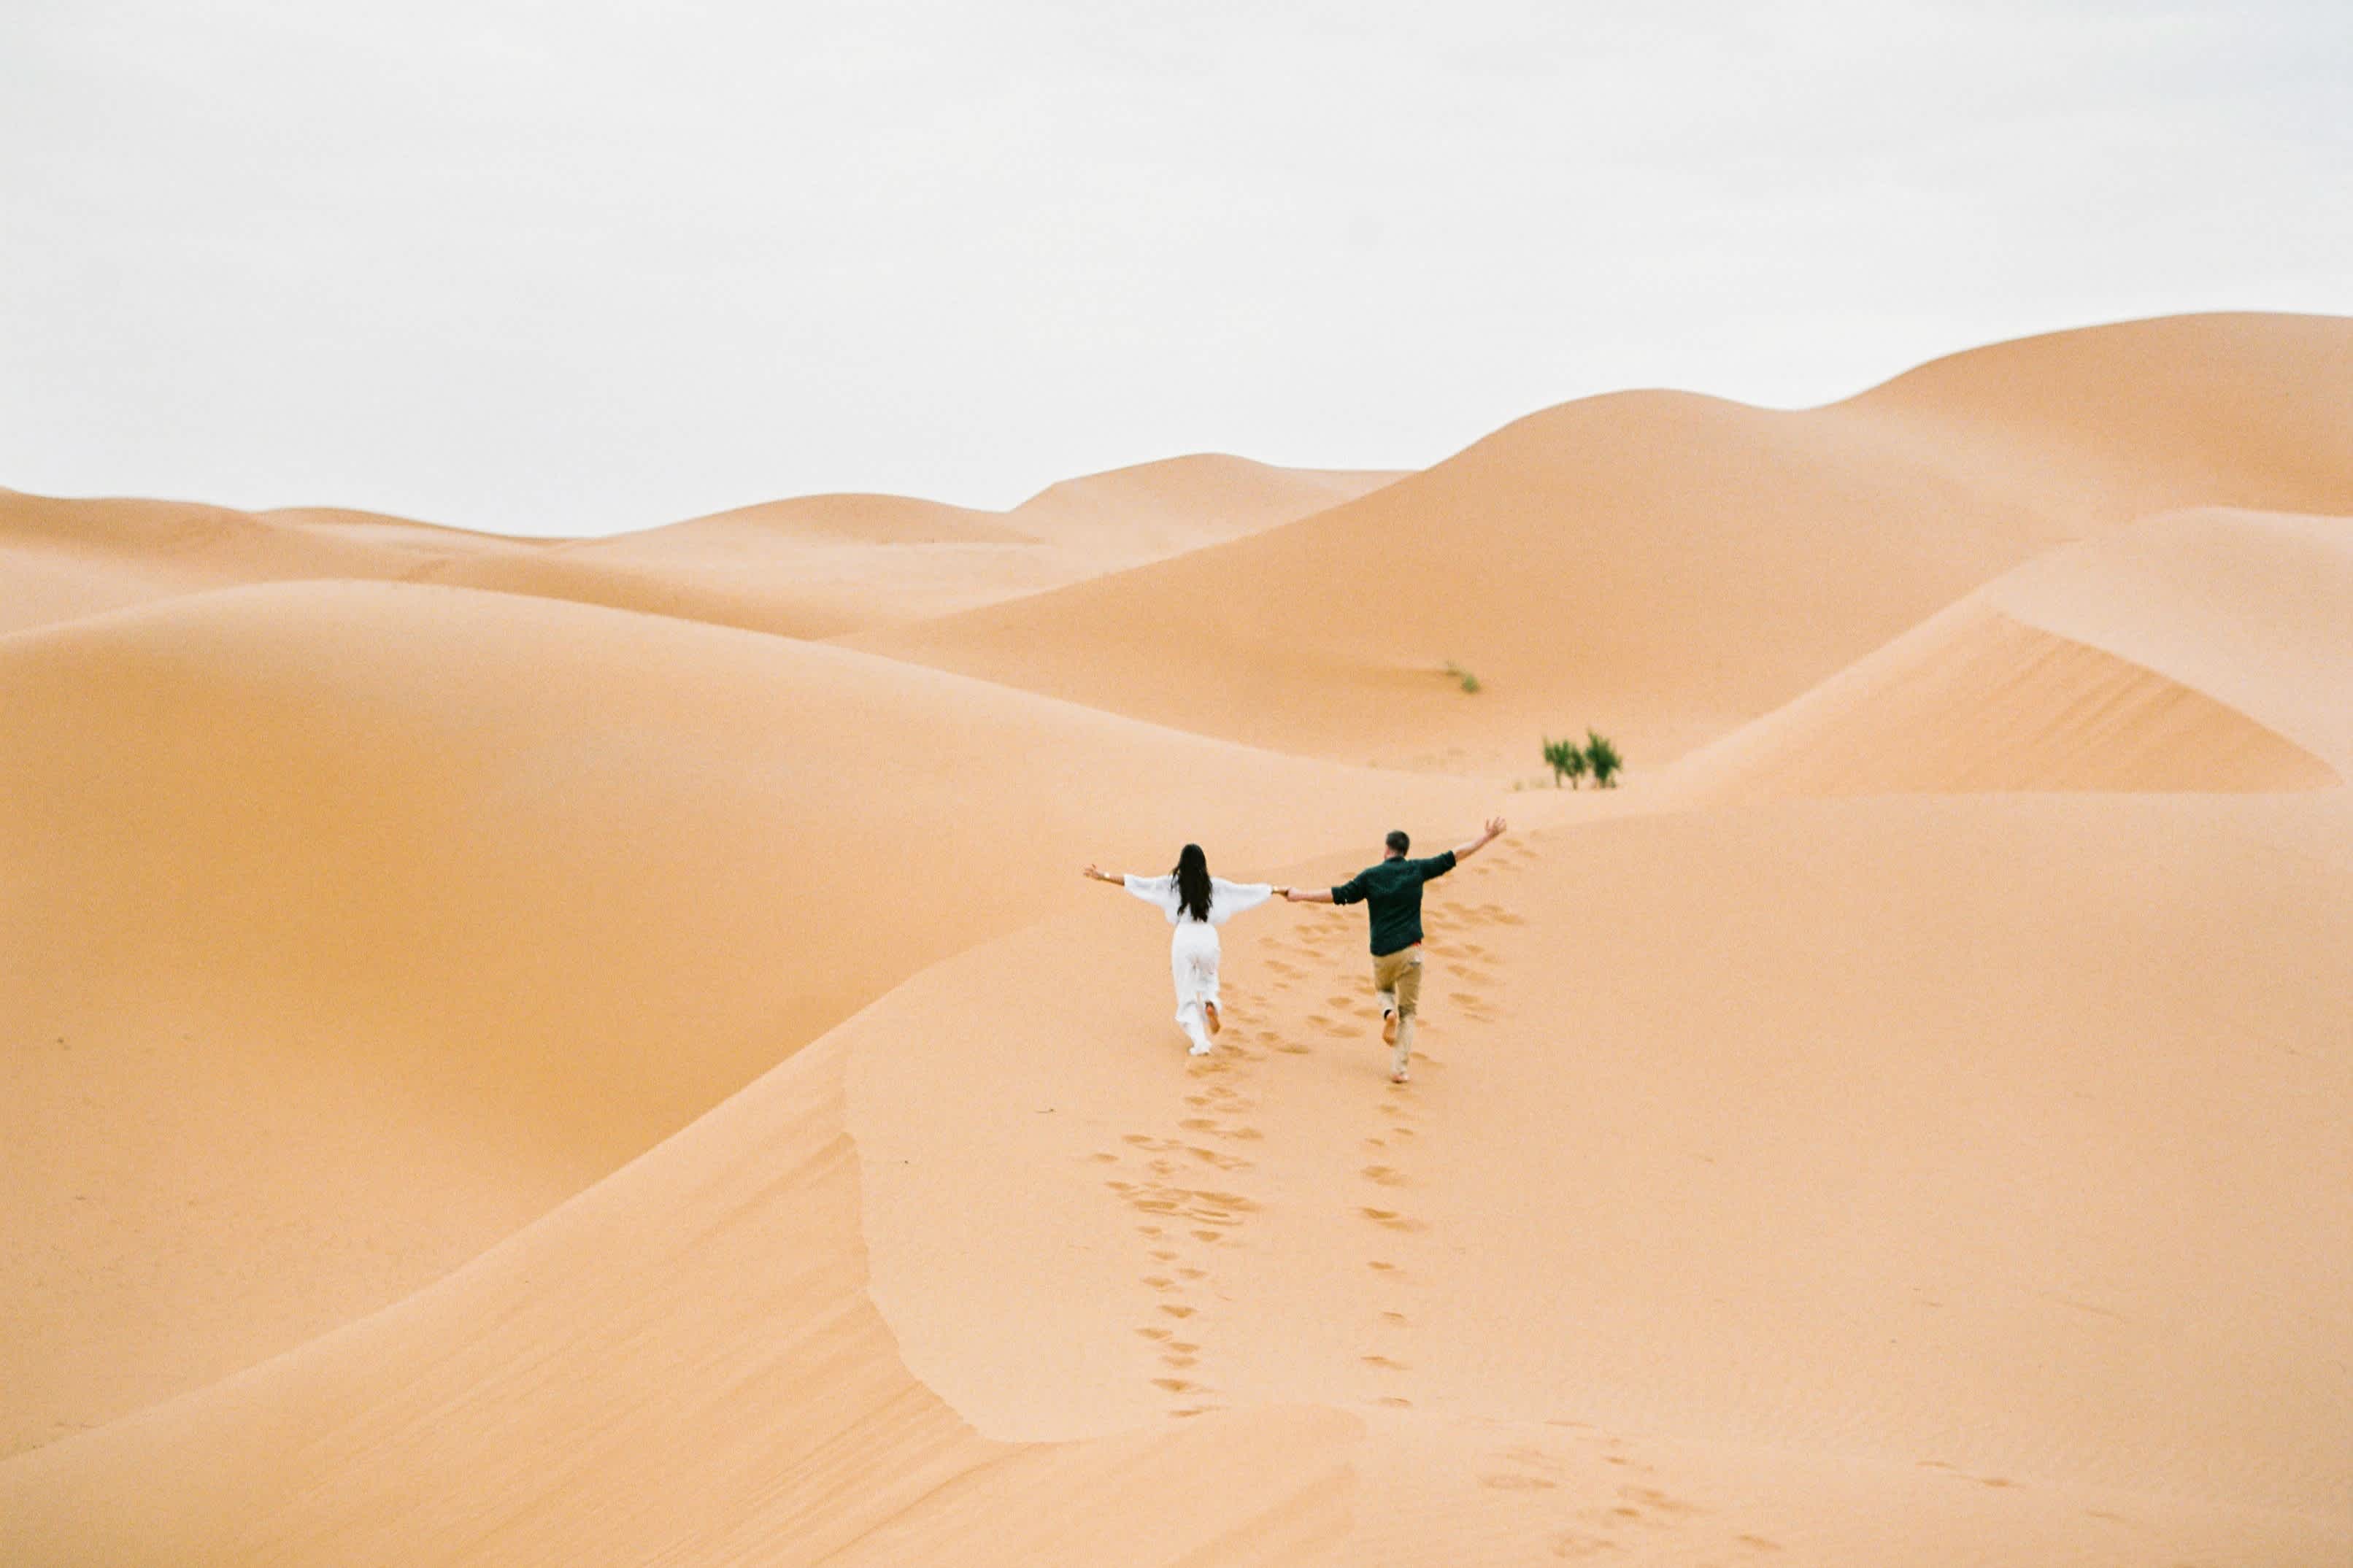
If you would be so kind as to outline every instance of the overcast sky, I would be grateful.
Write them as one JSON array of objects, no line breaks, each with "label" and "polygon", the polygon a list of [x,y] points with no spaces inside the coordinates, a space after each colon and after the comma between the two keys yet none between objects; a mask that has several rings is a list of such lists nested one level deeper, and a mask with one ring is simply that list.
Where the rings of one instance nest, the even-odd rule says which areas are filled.
[{"label": "overcast sky", "polygon": [[1692,3],[858,4],[0,0],[0,485],[52,493],[166,495],[249,507],[332,502],[512,532],[610,531],[786,494],[871,489],[1003,507],[1057,478],[1196,449],[1319,466],[1420,466],[1538,406],[1628,385],[1676,385],[1785,406],[1833,399],[1937,353],[2029,331],[2180,310],[2353,310],[2353,4]]}]

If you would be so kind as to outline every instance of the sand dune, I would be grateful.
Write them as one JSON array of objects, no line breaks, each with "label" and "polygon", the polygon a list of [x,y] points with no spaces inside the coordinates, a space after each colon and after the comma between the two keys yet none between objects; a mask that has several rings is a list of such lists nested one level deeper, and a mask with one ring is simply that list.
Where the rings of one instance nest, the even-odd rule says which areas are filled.
[{"label": "sand dune", "polygon": [[337,509],[289,509],[255,514],[174,502],[58,500],[0,490],[0,634],[205,590],[268,581],[353,579],[428,581],[630,609],[798,637],[821,637],[932,616],[1017,597],[1285,522],[1388,483],[1394,474],[1285,469],[1212,454],[1136,466],[1058,484],[1002,515],[891,495],[822,495],[764,503],[632,533],[583,540],[511,538]]},{"label": "sand dune", "polygon": [[1002,515],[891,496],[822,496],[767,503],[639,532],[560,543],[542,553],[458,562],[434,574],[438,580],[513,592],[537,593],[806,637],[826,637],[925,619],[1026,595],[1282,523],[1374,489],[1395,476],[1282,469],[1225,456],[1175,458],[1063,482]]},{"label": "sand dune", "polygon": [[6,1447],[38,1441],[219,1374],[417,1287],[645,1149],[894,983],[990,930],[1020,925],[1086,892],[1071,873],[1090,855],[1165,865],[1186,833],[1203,836],[1240,869],[1314,848],[1337,805],[1472,817],[1474,790],[1264,756],[845,651],[543,600],[419,586],[307,584],[227,590],[0,641],[0,727],[16,739],[0,786],[0,864],[8,883],[0,1003],[36,1047],[10,1059],[0,1176],[9,1205]]},{"label": "sand dune", "polygon": [[2353,520],[2214,511],[2162,516],[2055,552],[2005,576],[1792,703],[1678,763],[1667,786],[1683,799],[1890,791],[2108,790],[2275,790],[2325,787],[2341,782],[2353,751]]},{"label": "sand dune", "polygon": [[[173,596],[257,581],[310,577],[377,577],[397,575],[396,563],[365,536],[379,521],[356,521],[365,514],[341,514],[335,525],[314,531],[270,517],[186,503],[137,500],[67,500],[0,489],[0,635]],[[416,527],[383,519],[381,527]]]},{"label": "sand dune", "polygon": [[1126,558],[1172,555],[1257,532],[1359,498],[1405,477],[1403,472],[1282,468],[1221,454],[1196,454],[1060,481],[1024,501],[1008,515],[1016,526],[1069,548],[1091,551],[1103,570]]},{"label": "sand dune", "polygon": [[[1633,393],[1572,403],[1518,422],[1439,465],[1345,506],[1238,542],[1023,600],[853,639],[856,645],[1207,733],[1356,761],[1415,766],[1531,766],[1540,735],[1599,724],[1640,763],[1667,761],[1789,700],[2001,573],[2049,549],[2160,508],[2219,503],[2293,510],[2353,511],[2353,321],[2220,315],[2129,324],[1984,348],[1829,409],[1781,414],[1681,394]],[[2054,440],[2028,416],[2049,401],[2091,410]],[[2200,440],[2194,433],[2233,426],[2260,394],[2263,436]],[[1443,670],[1450,661],[1474,673],[1483,689],[1468,699]]]},{"label": "sand dune", "polygon": [[[965,1560],[985,1536],[1006,1563],[1125,1561],[1148,1517],[1154,1560],[1283,1564],[1335,1534],[1345,1482],[1338,1454],[1351,1424],[1329,1414],[1266,1412],[1197,1429],[1045,1449],[985,1441],[900,1367],[882,1321],[863,1296],[855,1156],[841,1131],[839,1051],[822,1047],[789,1063],[701,1125],[698,1139],[665,1146],[433,1289],[213,1390],[0,1465],[0,1555],[46,1563],[623,1563],[673,1559],[872,1563]],[[144,1471],[132,1498],[118,1495],[123,1465]],[[1203,1491],[1172,1493],[1172,1470]]]},{"label": "sand dune", "polygon": [[[2325,1152],[2345,1136],[2347,942],[2353,821],[2334,792],[2296,801],[1933,801],[1640,820],[1541,836],[1448,885],[1429,1062],[1409,1098],[1380,1082],[1343,921],[1267,910],[1236,973],[1234,1051],[1191,1067],[1155,1030],[1153,932],[1092,915],[1056,921],[930,972],[615,1177],[430,1291],[227,1384],[0,1465],[0,1543],[37,1561],[788,1561],[1512,1563],[1616,1551],[1664,1561],[1783,1551],[1822,1561],[2137,1560],[2150,1548],[2245,1561],[2325,1561],[2342,1551],[2345,1290],[2344,1193]],[[962,1047],[972,1021],[1000,1048]]]},{"label": "sand dune", "polygon": [[[913,1368],[986,1434],[1035,1439],[1144,1426],[1186,1409],[1306,1401],[1420,1413],[1473,1436],[1482,1420],[1781,1449],[2014,1482],[2017,1504],[2071,1485],[2333,1518],[2348,1479],[2342,1425],[2353,1390],[2337,1353],[2353,1331],[2353,1266],[2332,1240],[2353,1217],[2338,1157],[2352,1129],[2352,812],[2330,792],[2300,797],[1883,801],[1634,819],[1542,834],[1434,889],[1426,1068],[1409,1094],[1389,1090],[1365,981],[1361,920],[1330,912],[1263,924],[1232,982],[1235,1053],[1189,1073],[1155,1052],[1136,988],[1147,959],[1098,922],[1062,921],[935,969],[844,1026],[878,1300]],[[1013,1047],[990,1069],[936,1044],[946,1012],[981,973],[1008,977],[987,1024]],[[1543,1503],[1564,1531],[1592,1493],[1559,1476]],[[1665,1462],[1648,1484],[1717,1515]],[[1120,980],[1077,994],[1081,972]]]},{"label": "sand dune", "polygon": [[[1421,475],[1314,474],[1197,457],[1066,481],[1001,514],[872,496],[777,501],[607,541],[517,542],[368,514],[0,499],[0,1563],[37,1564],[1525,1564],[1533,1562],[2341,1564],[2352,1552],[2353,1032],[2353,321],[2214,315],[2070,332],[1955,355],[1830,408],[1783,414],[1667,392],[1591,399],[1525,419]],[[1435,849],[1502,805],[1515,835],[1433,889],[1421,1057],[1409,1089],[1385,1082],[1359,912],[1273,906],[1229,925],[1221,1048],[1191,1061],[1168,1018],[1166,927],[1144,906],[1071,875],[1082,859],[1151,871],[1195,836],[1227,873],[1337,879],[1398,825]],[[1635,757],[1637,788],[1520,793],[1542,736],[1595,723]]]}]

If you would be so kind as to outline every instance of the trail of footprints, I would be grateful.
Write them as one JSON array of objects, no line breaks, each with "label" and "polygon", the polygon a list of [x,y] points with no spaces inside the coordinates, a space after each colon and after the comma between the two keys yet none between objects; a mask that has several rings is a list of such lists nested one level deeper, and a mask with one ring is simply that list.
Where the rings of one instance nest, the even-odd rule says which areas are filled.
[{"label": "trail of footprints", "polygon": [[[1152,1270],[1140,1278],[1155,1298],[1154,1312],[1134,1331],[1157,1347],[1160,1373],[1151,1384],[1168,1397],[1172,1419],[1223,1408],[1201,1365],[1216,1288],[1216,1257],[1238,1239],[1259,1205],[1238,1189],[1255,1164],[1246,1152],[1265,1135],[1247,1120],[1258,1103],[1248,1092],[1251,1068],[1272,1054],[1311,1056],[1321,1043],[1345,1041],[1365,1052],[1370,1068],[1385,1065],[1377,1004],[1369,989],[1356,911],[1326,910],[1303,916],[1288,932],[1269,939],[1262,966],[1275,997],[1312,985],[1324,988],[1320,1006],[1305,1014],[1309,1039],[1267,1030],[1264,1051],[1250,1049],[1254,1031],[1229,1002],[1217,1055],[1191,1065],[1192,1087],[1176,1135],[1128,1132],[1119,1152],[1098,1152],[1092,1160],[1129,1171],[1104,1178],[1105,1187],[1135,1212]],[[1415,1279],[1392,1255],[1392,1241],[1425,1233],[1428,1225],[1404,1210],[1419,1114],[1408,1094],[1387,1083],[1384,1073],[1377,1081],[1377,1126],[1362,1142],[1370,1159],[1356,1173],[1366,1193],[1355,1210],[1383,1243],[1365,1263],[1372,1282],[1372,1349],[1360,1357],[1361,1365],[1385,1379],[1411,1370],[1400,1354]],[[1492,952],[1475,942],[1455,940],[1427,943],[1446,978],[1445,1008],[1471,1024],[1494,1019],[1486,997],[1496,983]],[[1432,922],[1472,928],[1522,924],[1521,918],[1493,901],[1434,904]],[[1432,1027],[1425,1018],[1417,1067],[1443,1066],[1426,1049]],[[1506,844],[1500,855],[1525,863],[1536,858],[1522,846]],[[1411,1400],[1394,1393],[1377,1397],[1384,1405],[1409,1409]],[[1468,868],[1482,877],[1493,869],[1493,863]]]},{"label": "trail of footprints", "polygon": [[1098,1152],[1096,1161],[1123,1165],[1140,1160],[1134,1177],[1108,1176],[1103,1184],[1140,1216],[1135,1226],[1153,1268],[1141,1280],[1156,1297],[1151,1318],[1134,1331],[1157,1347],[1160,1374],[1149,1380],[1170,1402],[1170,1417],[1189,1417],[1222,1407],[1199,1366],[1208,1323],[1204,1314],[1216,1292],[1215,1253],[1234,1240],[1260,1205],[1234,1187],[1255,1164],[1243,1151],[1263,1135],[1243,1121],[1256,1103],[1230,1081],[1240,1067],[1263,1058],[1247,1047],[1247,1024],[1229,1006],[1220,1055],[1192,1065],[1193,1086],[1176,1137],[1137,1131],[1124,1135],[1125,1153]]},{"label": "trail of footprints", "polygon": [[[1259,1205],[1242,1191],[1265,1133],[1252,1123],[1251,1078],[1271,1056],[1306,1056],[1336,1042],[1364,1055],[1374,1116],[1359,1143],[1365,1162],[1347,1199],[1372,1243],[1363,1265],[1370,1319],[1360,1366],[1390,1389],[1412,1369],[1405,1355],[1419,1279],[1404,1259],[1429,1226],[1409,1211],[1423,1115],[1413,1089],[1388,1085],[1377,1008],[1367,984],[1360,920],[1327,910],[1270,939],[1262,963],[1273,995],[1321,990],[1303,1039],[1255,1026],[1229,1003],[1217,1055],[1189,1065],[1190,1087],[1174,1133],[1133,1132],[1092,1161],[1122,1169],[1103,1184],[1134,1212],[1150,1267],[1140,1281],[1153,1292],[1154,1309],[1134,1331],[1156,1348],[1158,1374],[1149,1381],[1166,1398],[1170,1418],[1187,1418],[1224,1407],[1202,1364],[1215,1325],[1218,1257],[1241,1240]],[[1778,1542],[1704,1518],[1705,1510],[1666,1494],[1623,1439],[1565,1419],[1544,1443],[1519,1443],[1495,1455],[1480,1485],[1546,1511],[1532,1521],[1553,1560],[1574,1561],[1621,1554],[1667,1532],[1724,1531],[1727,1556],[1753,1560],[1782,1551]],[[1499,956],[1457,931],[1523,924],[1520,917],[1495,902],[1432,899],[1430,984],[1417,1066],[1443,1067],[1425,1047],[1456,1020],[1477,1026],[1493,1021]],[[1537,857],[1508,841],[1492,854],[1525,864]],[[1378,1405],[1408,1410],[1409,1398],[1395,1391],[1376,1395]],[[1614,1475],[1596,1500],[1594,1461]],[[1472,878],[1491,874],[1493,859],[1466,868]]]}]

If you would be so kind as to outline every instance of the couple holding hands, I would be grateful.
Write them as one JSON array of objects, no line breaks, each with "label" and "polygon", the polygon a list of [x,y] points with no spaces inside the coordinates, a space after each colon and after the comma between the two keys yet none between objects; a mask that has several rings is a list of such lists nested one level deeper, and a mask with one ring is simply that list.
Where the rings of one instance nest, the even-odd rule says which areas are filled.
[{"label": "couple holding hands", "polygon": [[1480,836],[1430,858],[1408,858],[1411,840],[1403,830],[1388,833],[1383,859],[1339,886],[1309,890],[1262,884],[1238,884],[1210,876],[1201,847],[1187,844],[1173,872],[1161,877],[1113,876],[1090,864],[1082,873],[1092,879],[1124,886],[1132,895],[1160,909],[1174,927],[1171,954],[1177,1022],[1190,1041],[1190,1055],[1206,1056],[1221,1025],[1219,1010],[1219,939],[1216,929],[1230,918],[1280,895],[1289,901],[1368,905],[1374,984],[1384,1010],[1383,1039],[1393,1047],[1391,1080],[1407,1083],[1421,975],[1421,887],[1482,849],[1506,830],[1499,816],[1487,822]]}]

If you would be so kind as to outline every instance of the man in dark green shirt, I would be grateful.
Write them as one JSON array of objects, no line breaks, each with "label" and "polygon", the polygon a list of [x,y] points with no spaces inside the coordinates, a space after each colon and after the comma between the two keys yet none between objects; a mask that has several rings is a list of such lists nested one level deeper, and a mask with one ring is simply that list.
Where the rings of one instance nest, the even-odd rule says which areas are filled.
[{"label": "man in dark green shirt", "polygon": [[1424,934],[1420,919],[1423,885],[1479,851],[1506,831],[1504,818],[1487,821],[1481,836],[1438,856],[1421,859],[1407,858],[1411,841],[1403,830],[1388,834],[1384,859],[1345,883],[1322,890],[1288,889],[1284,896],[1292,901],[1349,904],[1363,901],[1368,905],[1375,986],[1384,1007],[1383,1038],[1394,1047],[1391,1081],[1405,1084],[1414,1034],[1422,963],[1420,948]]}]

